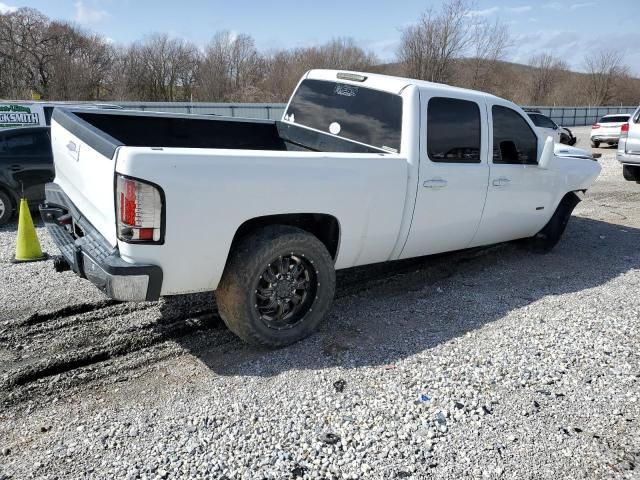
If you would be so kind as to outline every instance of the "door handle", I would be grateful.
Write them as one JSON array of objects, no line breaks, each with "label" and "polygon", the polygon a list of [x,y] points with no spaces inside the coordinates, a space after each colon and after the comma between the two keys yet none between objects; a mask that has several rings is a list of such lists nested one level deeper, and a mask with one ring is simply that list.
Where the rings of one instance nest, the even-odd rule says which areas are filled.
[{"label": "door handle", "polygon": [[424,187],[428,188],[437,189],[443,188],[447,186],[447,181],[443,179],[437,178],[433,179],[432,179],[424,181],[423,186]]},{"label": "door handle", "polygon": [[510,179],[503,177],[499,177],[501,178],[494,179],[492,182],[493,186],[500,187],[506,186],[510,183]]}]

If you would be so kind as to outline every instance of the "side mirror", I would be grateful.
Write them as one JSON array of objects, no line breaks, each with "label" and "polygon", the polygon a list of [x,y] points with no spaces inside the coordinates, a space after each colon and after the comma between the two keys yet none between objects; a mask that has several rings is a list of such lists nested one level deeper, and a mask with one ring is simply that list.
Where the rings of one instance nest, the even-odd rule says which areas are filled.
[{"label": "side mirror", "polygon": [[554,141],[552,136],[548,136],[545,142],[544,147],[542,153],[538,162],[538,167],[542,169],[548,169],[551,159],[554,154]]}]

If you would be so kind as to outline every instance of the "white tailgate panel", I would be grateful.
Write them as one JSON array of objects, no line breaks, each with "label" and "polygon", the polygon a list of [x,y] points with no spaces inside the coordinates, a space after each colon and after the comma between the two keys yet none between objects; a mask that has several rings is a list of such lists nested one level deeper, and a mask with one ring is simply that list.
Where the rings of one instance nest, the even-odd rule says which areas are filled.
[{"label": "white tailgate panel", "polygon": [[99,231],[112,246],[116,245],[116,236],[114,194],[114,185],[115,159],[107,158],[82,141],[55,121],[51,123],[51,135],[55,169],[55,177],[54,182],[61,187],[73,203],[93,226]]}]

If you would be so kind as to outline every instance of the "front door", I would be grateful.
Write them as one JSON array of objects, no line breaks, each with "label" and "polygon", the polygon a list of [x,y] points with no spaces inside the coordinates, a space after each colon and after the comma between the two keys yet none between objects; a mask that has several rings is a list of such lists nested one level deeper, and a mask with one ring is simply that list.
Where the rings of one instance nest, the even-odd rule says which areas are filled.
[{"label": "front door", "polygon": [[477,230],[485,201],[489,171],[487,161],[488,151],[486,118],[486,107],[483,101],[477,101],[473,95],[461,93],[458,98],[432,97],[420,103],[427,106],[426,112],[422,111],[421,154],[419,184],[410,232],[401,259],[467,248]]},{"label": "front door", "polygon": [[534,132],[532,125],[519,113],[507,105],[490,105],[492,132],[491,138],[492,158],[490,165],[490,175],[486,202],[480,227],[471,245],[476,246],[485,245],[533,236],[546,224],[552,214],[549,210],[552,206],[556,177],[551,171],[538,168],[538,159],[542,152],[543,143]]}]

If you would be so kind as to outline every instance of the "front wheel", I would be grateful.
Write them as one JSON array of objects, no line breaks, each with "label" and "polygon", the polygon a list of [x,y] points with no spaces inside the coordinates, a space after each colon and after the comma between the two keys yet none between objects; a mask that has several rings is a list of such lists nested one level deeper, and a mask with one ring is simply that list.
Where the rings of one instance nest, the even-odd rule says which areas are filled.
[{"label": "front wheel", "polygon": [[242,238],[232,251],[216,294],[216,298],[220,315],[230,330],[248,343],[271,348],[283,347],[304,338],[316,330],[331,308],[335,290],[335,273],[332,258],[324,245],[313,235],[303,230],[288,226],[268,226]]},{"label": "front wheel", "polygon": [[575,206],[580,202],[579,197],[573,192],[566,195],[562,200],[551,218],[542,230],[529,240],[532,250],[537,253],[547,253],[551,251],[559,241],[565,230]]}]

